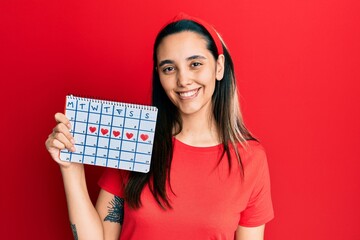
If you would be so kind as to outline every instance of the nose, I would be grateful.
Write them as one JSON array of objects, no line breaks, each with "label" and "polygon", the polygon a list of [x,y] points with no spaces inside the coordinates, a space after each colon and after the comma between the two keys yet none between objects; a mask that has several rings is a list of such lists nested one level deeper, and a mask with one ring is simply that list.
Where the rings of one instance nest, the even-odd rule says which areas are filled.
[{"label": "nose", "polygon": [[177,74],[177,85],[180,87],[187,86],[185,85],[190,85],[192,82],[191,78],[189,74],[186,70],[179,70]]}]

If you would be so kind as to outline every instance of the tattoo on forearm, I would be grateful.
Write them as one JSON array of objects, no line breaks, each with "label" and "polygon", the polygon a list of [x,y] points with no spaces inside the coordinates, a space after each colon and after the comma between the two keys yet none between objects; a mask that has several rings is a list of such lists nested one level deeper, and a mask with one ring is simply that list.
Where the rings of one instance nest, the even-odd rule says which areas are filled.
[{"label": "tattoo on forearm", "polygon": [[121,224],[123,223],[124,211],[124,199],[117,196],[113,196],[115,197],[109,202],[108,211],[108,215],[105,217],[104,221],[108,221]]},{"label": "tattoo on forearm", "polygon": [[75,224],[70,223],[71,225],[72,232],[74,237],[74,240],[78,240],[78,237],[76,228]]}]

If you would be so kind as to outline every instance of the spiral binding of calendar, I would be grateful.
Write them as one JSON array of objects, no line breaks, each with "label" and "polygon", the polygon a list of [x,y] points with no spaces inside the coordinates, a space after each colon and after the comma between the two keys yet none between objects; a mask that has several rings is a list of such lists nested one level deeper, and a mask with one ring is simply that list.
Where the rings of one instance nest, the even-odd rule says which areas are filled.
[{"label": "spiral binding of calendar", "polygon": [[152,111],[158,111],[157,107],[148,105],[145,105],[130,103],[119,102],[107,100],[103,100],[95,98],[90,98],[79,96],[75,96],[71,94],[66,96],[69,98],[75,100],[85,101],[103,104],[107,104],[121,107],[132,108],[145,110]]}]

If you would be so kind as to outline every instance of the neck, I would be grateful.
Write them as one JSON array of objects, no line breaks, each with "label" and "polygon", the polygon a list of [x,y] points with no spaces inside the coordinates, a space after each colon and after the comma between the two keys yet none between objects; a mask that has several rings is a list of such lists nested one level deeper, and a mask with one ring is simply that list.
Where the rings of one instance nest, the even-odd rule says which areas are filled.
[{"label": "neck", "polygon": [[218,145],[220,143],[218,133],[218,131],[215,120],[212,113],[206,114],[201,114],[181,115],[182,121],[182,131],[175,136],[178,140],[189,145],[202,147]]}]

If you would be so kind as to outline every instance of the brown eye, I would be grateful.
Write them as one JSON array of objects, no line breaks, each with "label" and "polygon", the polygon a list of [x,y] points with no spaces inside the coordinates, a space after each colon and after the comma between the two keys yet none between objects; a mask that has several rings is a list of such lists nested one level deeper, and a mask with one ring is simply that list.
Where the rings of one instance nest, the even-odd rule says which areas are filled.
[{"label": "brown eye", "polygon": [[202,65],[200,62],[195,62],[190,65],[193,67],[198,67]]},{"label": "brown eye", "polygon": [[168,66],[170,67],[167,67],[162,70],[164,73],[168,73],[174,71],[174,67]]}]

